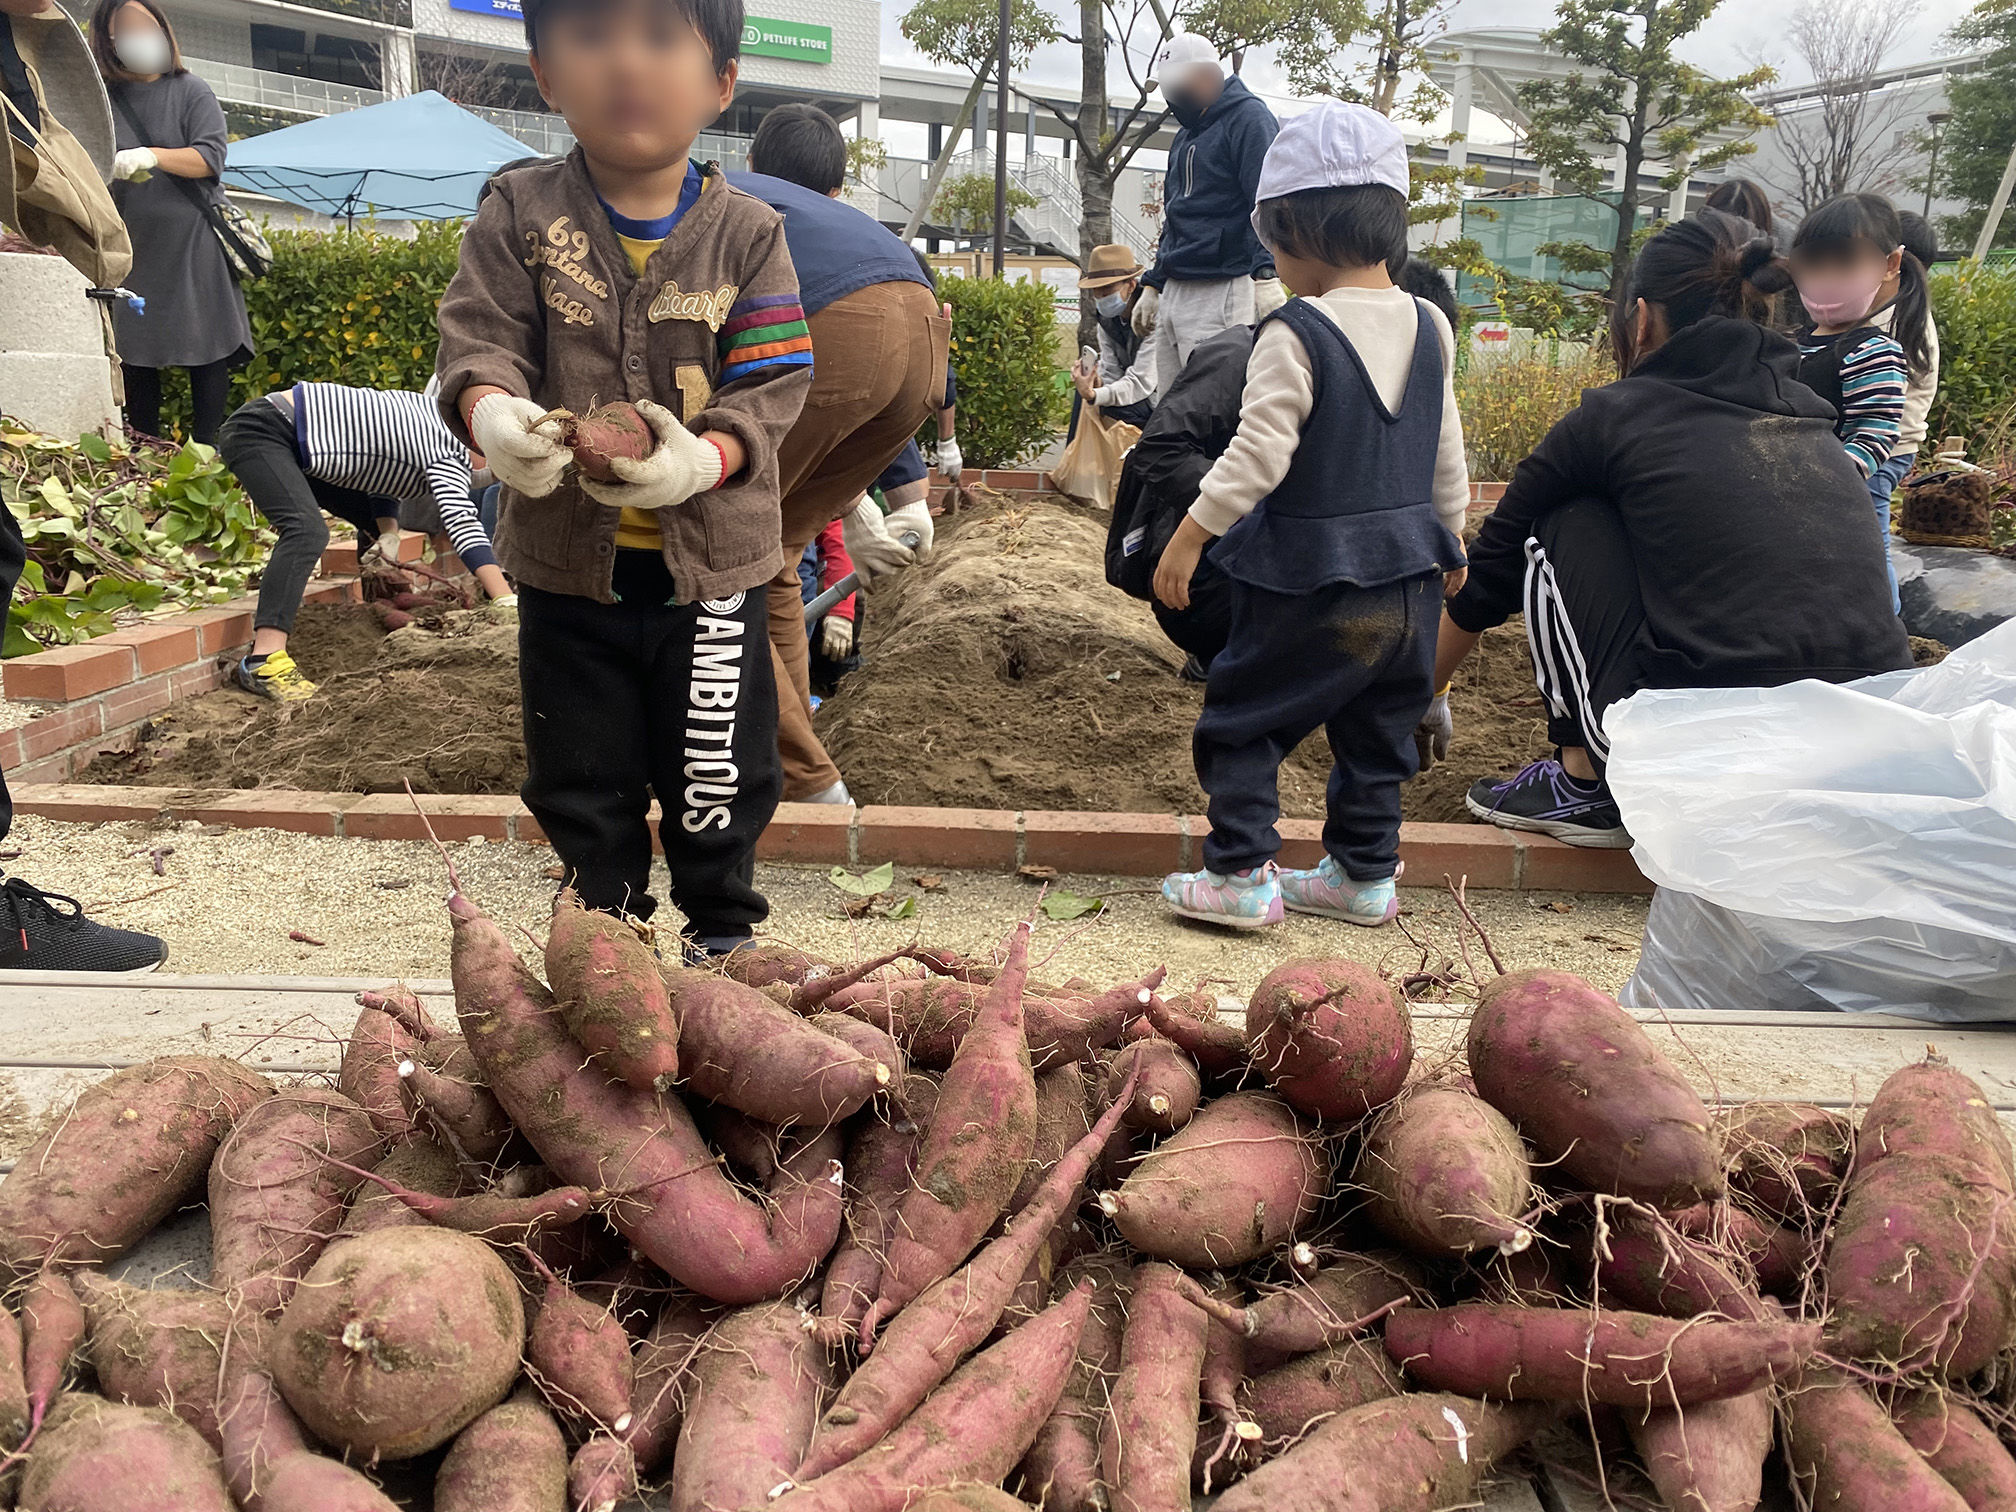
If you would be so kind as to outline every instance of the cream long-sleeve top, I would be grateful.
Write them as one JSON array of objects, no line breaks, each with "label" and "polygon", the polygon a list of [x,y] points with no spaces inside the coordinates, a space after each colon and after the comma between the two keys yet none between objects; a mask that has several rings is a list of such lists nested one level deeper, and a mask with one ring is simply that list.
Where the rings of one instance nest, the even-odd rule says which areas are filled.
[{"label": "cream long-sleeve top", "polygon": [[[1237,434],[1205,478],[1188,515],[1206,532],[1221,537],[1285,479],[1314,403],[1314,366],[1301,341],[1283,321],[1264,324],[1249,360]],[[1346,287],[1307,301],[1335,323],[1357,352],[1379,396],[1390,412],[1402,402],[1411,369],[1417,334],[1417,303],[1425,309],[1435,328],[1443,359],[1443,410],[1433,483],[1433,503],[1439,520],[1460,539],[1469,501],[1469,483],[1460,416],[1454,392],[1454,340],[1442,313],[1399,288],[1371,289]]]}]

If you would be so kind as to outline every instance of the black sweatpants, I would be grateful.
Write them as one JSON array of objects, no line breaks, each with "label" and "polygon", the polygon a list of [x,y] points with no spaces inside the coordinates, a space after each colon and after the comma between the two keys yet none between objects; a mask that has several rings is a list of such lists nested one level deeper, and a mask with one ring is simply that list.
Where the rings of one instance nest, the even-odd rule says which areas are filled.
[{"label": "black sweatpants", "polygon": [[1639,574],[1617,512],[1603,503],[1582,500],[1540,514],[1527,545],[1524,615],[1537,683],[1548,708],[1548,737],[1556,746],[1585,746],[1600,775],[1610,750],[1600,717],[1609,706],[1652,684],[1647,669],[1652,646],[1638,589]]},{"label": "black sweatpants", "polygon": [[1233,581],[1228,643],[1211,665],[1203,711],[1193,734],[1193,756],[1212,829],[1203,846],[1204,864],[1215,873],[1237,872],[1272,860],[1280,850],[1278,772],[1285,757],[1319,725],[1325,729],[1334,759],[1326,797],[1325,849],[1355,882],[1393,877],[1397,866],[1401,784],[1418,771],[1414,732],[1433,697],[1433,667],[1442,592],[1440,573],[1369,589],[1340,585],[1303,595],[1278,594]]},{"label": "black sweatpants", "polygon": [[613,603],[519,587],[521,681],[528,775],[521,795],[547,835],[586,906],[649,917],[657,905],[648,892],[651,851],[646,809],[655,792],[663,811],[660,827],[674,905],[688,918],[688,935],[717,949],[747,937],[770,910],[753,883],[756,842],[776,809],[783,784],[777,750],[777,705],[763,585],[723,600],[675,604],[673,580],[656,552],[618,550]]},{"label": "black sweatpants", "polygon": [[[186,369],[191,385],[192,410],[190,435],[196,442],[216,445],[225,413],[230,383],[230,358]],[[125,390],[127,423],[135,430],[151,436],[161,435],[162,373],[167,370],[121,363]]]},{"label": "black sweatpants", "polygon": [[279,535],[262,576],[254,628],[275,628],[291,634],[304,591],[331,537],[323,517],[324,510],[357,527],[363,544],[377,539],[377,519],[397,517],[398,503],[306,476],[296,451],[294,421],[263,396],[240,407],[224,422],[218,450],[256,507],[275,528]]}]

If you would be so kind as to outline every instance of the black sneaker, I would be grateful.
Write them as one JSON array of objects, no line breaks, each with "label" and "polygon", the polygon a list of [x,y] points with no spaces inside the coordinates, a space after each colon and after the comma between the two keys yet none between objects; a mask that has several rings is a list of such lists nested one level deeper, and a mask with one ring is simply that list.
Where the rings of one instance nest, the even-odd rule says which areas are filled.
[{"label": "black sneaker", "polygon": [[1511,778],[1498,782],[1483,778],[1472,786],[1465,799],[1468,810],[1482,821],[1508,829],[1544,834],[1584,848],[1626,849],[1633,843],[1609,790],[1603,781],[1585,782],[1568,775],[1557,759],[1548,758],[1532,762]]},{"label": "black sneaker", "polygon": [[148,934],[105,926],[88,919],[76,899],[43,891],[17,876],[0,881],[0,970],[71,971],[135,974],[155,971],[168,960],[168,949],[164,940]]},{"label": "black sneaker", "polygon": [[1193,653],[1188,655],[1179,672],[1179,679],[1186,682],[1200,684],[1207,683],[1209,674],[1209,665]]}]

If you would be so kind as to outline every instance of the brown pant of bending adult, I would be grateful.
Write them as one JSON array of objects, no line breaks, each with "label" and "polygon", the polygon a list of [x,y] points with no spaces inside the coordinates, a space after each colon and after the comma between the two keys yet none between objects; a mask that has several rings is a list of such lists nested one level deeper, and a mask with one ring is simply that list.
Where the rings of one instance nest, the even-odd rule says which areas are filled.
[{"label": "brown pant of bending adult", "polygon": [[786,800],[802,800],[832,788],[842,777],[811,728],[808,644],[796,566],[805,548],[822,529],[847,512],[937,407],[944,391],[949,327],[930,288],[908,281],[873,284],[836,300],[808,318],[814,349],[814,377],[804,410],[779,450],[784,565],[770,587],[769,628],[779,699],[778,740]]}]

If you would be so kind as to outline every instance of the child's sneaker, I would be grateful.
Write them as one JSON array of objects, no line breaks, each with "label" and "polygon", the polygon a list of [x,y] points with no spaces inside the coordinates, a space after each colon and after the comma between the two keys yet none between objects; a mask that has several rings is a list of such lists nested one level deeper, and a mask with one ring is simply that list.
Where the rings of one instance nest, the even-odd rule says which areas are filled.
[{"label": "child's sneaker", "polygon": [[242,658],[235,671],[235,679],[242,688],[261,696],[281,701],[300,701],[311,697],[318,687],[303,675],[285,649],[266,655],[256,663],[249,657]]},{"label": "child's sneaker", "polygon": [[1207,871],[1171,874],[1163,881],[1161,893],[1178,916],[1240,929],[1254,929],[1280,923],[1284,917],[1282,893],[1273,863],[1228,875]]},{"label": "child's sneaker", "polygon": [[1282,870],[1278,876],[1284,906],[1291,911],[1325,917],[1367,927],[1379,927],[1397,917],[1399,906],[1396,891],[1397,876],[1363,883],[1351,880],[1331,857],[1326,856],[1316,868]]}]

